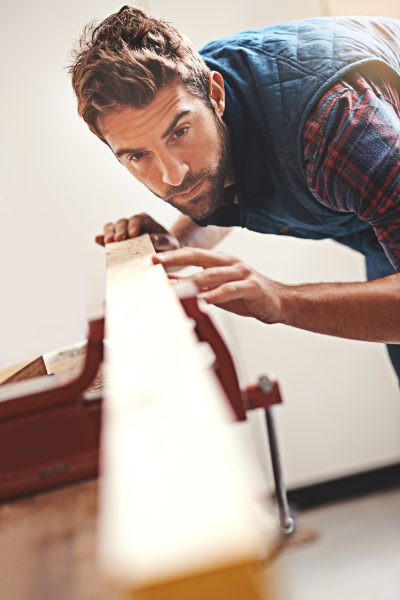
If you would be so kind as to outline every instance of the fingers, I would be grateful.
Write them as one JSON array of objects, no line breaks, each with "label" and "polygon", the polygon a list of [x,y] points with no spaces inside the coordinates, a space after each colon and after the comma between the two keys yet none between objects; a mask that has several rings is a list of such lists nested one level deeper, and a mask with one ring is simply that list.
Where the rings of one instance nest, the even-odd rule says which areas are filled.
[{"label": "fingers", "polygon": [[110,222],[105,225],[103,229],[103,236],[96,236],[96,242],[102,245],[114,242],[124,241],[128,238],[134,238],[147,231],[147,222],[152,220],[146,214],[138,214],[128,219],[124,218],[118,220],[115,224]]},{"label": "fingers", "polygon": [[144,219],[144,215],[136,215],[129,218],[127,226],[128,234],[129,238],[134,238],[140,235]]},{"label": "fingers", "polygon": [[128,220],[124,218],[125,219],[120,219],[116,222],[115,227],[114,240],[115,242],[122,241],[126,239],[128,234],[127,226],[128,224]]},{"label": "fingers", "polygon": [[135,215],[128,220],[128,234],[130,238],[136,237],[142,234],[148,233],[161,234],[168,234],[167,230],[148,215],[144,213],[140,213],[142,214]]},{"label": "fingers", "polygon": [[153,256],[153,263],[160,263],[166,266],[199,266],[204,268],[234,265],[238,260],[222,253],[196,248],[187,247],[173,251]]},{"label": "fingers", "polygon": [[104,227],[103,229],[104,241],[105,244],[114,242],[114,236],[115,228],[114,223],[107,223]]},{"label": "fingers", "polygon": [[128,219],[124,218],[118,220],[115,224],[110,222],[105,225],[103,229],[103,235],[97,235],[95,238],[96,243],[104,246],[105,244],[122,241],[130,238],[134,238],[146,233],[153,234],[157,236],[154,241],[155,246],[157,251],[161,250],[166,251],[175,249],[179,247],[179,241],[173,236],[171,236],[167,230],[148,215],[144,213],[132,216]]},{"label": "fingers", "polygon": [[212,290],[200,293],[198,296],[203,299],[207,302],[213,304],[223,304],[227,302],[245,298],[247,287],[247,281],[240,281],[228,282]]},{"label": "fingers", "polygon": [[[241,262],[234,265],[226,267],[214,267],[206,269],[198,273],[187,276],[177,275],[170,273],[167,274],[169,279],[174,280],[181,279],[190,280],[195,284],[199,291],[210,290],[229,282],[240,281],[244,279],[247,275],[245,271],[245,265],[241,265]],[[251,270],[247,268],[249,272]]]},{"label": "fingers", "polygon": [[221,267],[213,267],[204,270],[191,276],[190,278],[200,290],[211,289],[229,282],[240,281],[245,279],[250,273],[251,269],[239,262],[238,262],[233,265]]}]

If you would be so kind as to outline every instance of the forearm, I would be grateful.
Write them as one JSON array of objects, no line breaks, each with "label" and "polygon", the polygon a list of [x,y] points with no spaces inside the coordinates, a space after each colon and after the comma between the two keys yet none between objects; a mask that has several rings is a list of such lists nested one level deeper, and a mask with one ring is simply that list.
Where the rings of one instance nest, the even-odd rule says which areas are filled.
[{"label": "forearm", "polygon": [[183,215],[175,222],[171,229],[171,234],[175,236],[179,241],[181,246],[185,246],[196,247],[206,249],[211,249],[230,232],[231,228],[220,227],[214,226],[200,227],[193,222],[189,217]]},{"label": "forearm", "polygon": [[368,282],[352,283],[329,283],[294,285],[277,284],[277,289],[280,302],[280,315],[279,322],[303,329],[319,333],[352,339],[391,343],[400,343],[400,274]]}]

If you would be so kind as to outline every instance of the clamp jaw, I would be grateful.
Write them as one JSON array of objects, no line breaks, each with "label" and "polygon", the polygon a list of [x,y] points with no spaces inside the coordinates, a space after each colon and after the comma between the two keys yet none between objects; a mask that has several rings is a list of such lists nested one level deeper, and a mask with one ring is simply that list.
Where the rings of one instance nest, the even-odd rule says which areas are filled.
[{"label": "clamp jaw", "polygon": [[246,420],[247,411],[262,408],[265,413],[271,462],[273,471],[276,498],[278,506],[281,532],[285,536],[293,533],[295,529],[295,521],[288,504],[286,489],[284,482],[275,423],[271,408],[274,405],[283,403],[278,381],[271,379],[266,375],[261,376],[256,384],[250,385],[241,391],[232,357],[224,341],[207,313],[201,310],[198,301],[195,297],[180,298],[182,305],[188,317],[194,320],[195,326],[195,331],[200,341],[207,342],[211,347],[216,357],[214,368],[237,419],[241,421]]}]

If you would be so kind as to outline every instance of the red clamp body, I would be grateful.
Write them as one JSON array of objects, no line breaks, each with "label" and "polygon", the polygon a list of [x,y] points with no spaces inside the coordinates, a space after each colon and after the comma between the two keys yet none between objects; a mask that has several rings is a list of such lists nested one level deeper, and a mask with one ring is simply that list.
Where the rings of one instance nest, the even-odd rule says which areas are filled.
[{"label": "red clamp body", "polygon": [[23,383],[6,386],[2,389],[2,393],[10,393],[9,397],[0,401],[0,500],[6,499],[42,490],[97,475],[98,468],[101,407],[100,402],[101,398],[88,402],[81,395],[92,383],[99,369],[103,356],[104,318],[89,322],[89,330],[84,363],[80,372],[67,381],[57,383],[57,376],[35,380],[39,384],[37,392],[23,393],[17,391],[25,388]]},{"label": "red clamp body", "polygon": [[[16,384],[8,386],[10,396],[0,401],[0,500],[50,488],[84,478],[96,476],[98,472],[99,444],[101,421],[101,390],[94,399],[86,400],[83,395],[95,378],[103,359],[104,318],[90,322],[84,364],[78,375],[63,383],[58,383],[55,376],[53,386],[51,380],[36,392],[15,394],[17,389]],[[257,385],[248,386],[243,392],[240,388],[237,373],[230,353],[223,339],[207,313],[201,310],[197,299],[193,297],[180,300],[185,312],[195,323],[195,331],[200,341],[205,341],[210,345],[216,357],[214,368],[237,420],[246,420],[246,411],[257,408],[266,408],[281,401],[278,383],[262,377]],[[6,394],[6,386],[2,391]]]},{"label": "red clamp body", "polygon": [[268,408],[272,405],[282,403],[279,385],[276,380],[271,381],[267,376],[262,376],[257,384],[248,386],[244,391],[240,389],[238,378],[231,354],[209,315],[200,309],[198,301],[195,297],[180,299],[187,316],[195,321],[195,330],[199,339],[208,343],[211,347],[216,357],[214,368],[237,419],[241,421],[246,420],[246,411],[259,408]]}]

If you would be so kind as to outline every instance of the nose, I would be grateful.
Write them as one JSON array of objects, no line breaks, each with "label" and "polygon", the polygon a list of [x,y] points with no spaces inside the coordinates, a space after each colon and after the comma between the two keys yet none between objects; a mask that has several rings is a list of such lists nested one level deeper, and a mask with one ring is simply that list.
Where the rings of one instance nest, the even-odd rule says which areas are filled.
[{"label": "nose", "polygon": [[163,183],[173,186],[178,186],[181,184],[189,170],[189,166],[184,162],[170,155],[160,158],[160,165]]}]

